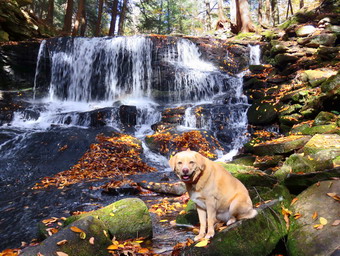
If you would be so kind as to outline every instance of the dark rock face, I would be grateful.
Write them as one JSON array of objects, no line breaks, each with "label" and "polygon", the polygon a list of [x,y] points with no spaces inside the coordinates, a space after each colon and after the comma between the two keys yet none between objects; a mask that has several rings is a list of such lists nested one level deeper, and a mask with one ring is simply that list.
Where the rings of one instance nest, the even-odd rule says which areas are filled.
[{"label": "dark rock face", "polygon": [[36,68],[37,57],[40,43],[38,42],[25,42],[15,45],[4,45],[0,47],[0,89],[3,90],[14,89],[18,89],[30,87],[33,87]]}]

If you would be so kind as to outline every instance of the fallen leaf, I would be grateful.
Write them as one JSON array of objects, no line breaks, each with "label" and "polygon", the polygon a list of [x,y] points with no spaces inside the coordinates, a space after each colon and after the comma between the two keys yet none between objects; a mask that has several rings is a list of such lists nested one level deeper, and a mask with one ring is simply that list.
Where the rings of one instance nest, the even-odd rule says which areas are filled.
[{"label": "fallen leaf", "polygon": [[298,219],[302,217],[303,216],[299,213],[295,213],[297,214],[294,214],[294,219]]},{"label": "fallen leaf", "polygon": [[164,219],[165,220],[161,220],[158,222],[168,222],[168,220]]},{"label": "fallen leaf", "polygon": [[208,245],[209,241],[209,239],[203,239],[203,240],[199,242],[194,246],[197,247],[204,247]]},{"label": "fallen leaf", "polygon": [[335,220],[332,224],[332,226],[336,226],[340,224],[340,220]]},{"label": "fallen leaf", "polygon": [[106,248],[109,250],[117,250],[118,249],[118,245],[113,244],[109,246]]},{"label": "fallen leaf", "polygon": [[94,245],[94,237],[91,237],[89,240],[89,242],[90,244]]},{"label": "fallen leaf", "polygon": [[79,228],[75,226],[71,226],[70,228],[73,232],[80,233],[85,232]]},{"label": "fallen leaf", "polygon": [[314,220],[318,217],[318,213],[315,211],[313,214],[312,219]]},{"label": "fallen leaf", "polygon": [[85,240],[86,238],[86,233],[84,232],[82,232],[79,234],[80,238],[80,239]]},{"label": "fallen leaf", "polygon": [[55,253],[59,256],[67,256],[69,255],[63,252],[57,252]]},{"label": "fallen leaf", "polygon": [[145,248],[141,248],[138,252],[139,253],[149,253],[149,249]]},{"label": "fallen leaf", "polygon": [[58,242],[57,243],[58,246],[66,244],[68,241],[64,239],[65,240],[62,240]]},{"label": "fallen leaf", "polygon": [[324,226],[321,224],[317,224],[313,226],[315,229],[319,230],[323,228]]},{"label": "fallen leaf", "polygon": [[328,223],[327,219],[326,219],[322,217],[319,218],[320,224],[325,225]]},{"label": "fallen leaf", "polygon": [[331,197],[335,200],[340,201],[340,196],[339,196],[335,193],[327,193],[327,195]]},{"label": "fallen leaf", "polygon": [[292,198],[291,205],[293,205],[298,199],[299,198],[294,198],[293,200]]}]

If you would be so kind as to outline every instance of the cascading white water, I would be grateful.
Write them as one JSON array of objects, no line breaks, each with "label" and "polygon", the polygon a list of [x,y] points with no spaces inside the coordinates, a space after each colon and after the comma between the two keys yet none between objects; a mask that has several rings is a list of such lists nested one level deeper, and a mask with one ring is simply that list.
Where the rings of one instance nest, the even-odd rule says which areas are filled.
[{"label": "cascading white water", "polygon": [[260,45],[248,45],[249,48],[250,58],[249,64],[252,65],[260,65],[260,60],[261,52]]}]

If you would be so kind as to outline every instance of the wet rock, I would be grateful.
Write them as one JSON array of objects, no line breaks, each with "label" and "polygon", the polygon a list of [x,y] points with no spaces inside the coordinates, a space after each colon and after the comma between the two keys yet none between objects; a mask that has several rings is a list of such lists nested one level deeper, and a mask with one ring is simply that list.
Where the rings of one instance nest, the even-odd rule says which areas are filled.
[{"label": "wet rock", "polygon": [[315,32],[316,30],[316,28],[312,25],[304,25],[302,26],[297,28],[295,32],[298,37],[302,37],[307,36]]},{"label": "wet rock", "polygon": [[250,155],[248,156],[241,156],[236,158],[232,158],[234,159],[229,163],[235,164],[248,166],[252,166],[254,165],[255,157]]},{"label": "wet rock", "polygon": [[286,125],[289,126],[293,126],[295,124],[300,123],[303,119],[303,115],[302,115],[298,113],[292,113],[294,114],[286,115],[280,115],[279,120],[280,124]]},{"label": "wet rock", "polygon": [[283,54],[277,54],[274,59],[275,61],[275,65],[281,68],[284,68],[288,63],[292,63],[296,62],[299,58],[299,57],[293,54],[285,53]]},{"label": "wet rock", "polygon": [[[74,222],[63,229],[57,233],[51,236],[38,245],[34,247],[28,247],[19,254],[25,256],[39,255],[39,253],[43,255],[56,255],[56,252],[61,252],[65,253],[70,256],[91,256],[93,255],[104,256],[108,253],[106,248],[111,244],[110,238],[103,232],[107,232],[107,228],[103,222],[95,217],[91,216],[87,216]],[[82,233],[72,231],[70,227],[76,227],[82,230]],[[56,244],[63,240],[67,240],[64,244],[58,245]],[[94,238],[94,242],[92,245],[89,241],[90,238]]]},{"label": "wet rock", "polygon": [[143,182],[138,182],[138,186],[139,185],[144,188],[158,193],[168,194],[180,196],[186,193],[187,192],[186,189],[185,184],[182,182],[170,183],[160,182],[162,183],[155,182],[151,182],[141,181]]},{"label": "wet rock", "polygon": [[287,52],[288,48],[282,41],[274,40],[272,40],[271,43],[272,47],[270,51],[271,55],[273,56],[280,53],[284,53]]},{"label": "wet rock", "polygon": [[274,155],[288,153],[301,148],[309,141],[311,137],[309,136],[295,135],[291,135],[293,136],[289,136],[275,140],[262,143],[254,145],[253,152],[254,150],[254,154],[259,155]]},{"label": "wet rock", "polygon": [[261,74],[266,68],[266,66],[262,65],[249,65],[249,69],[252,73],[257,74]]},{"label": "wet rock", "polygon": [[255,125],[260,125],[271,124],[277,119],[278,113],[276,108],[275,105],[268,103],[257,103],[259,102],[252,104],[247,113],[249,123]]},{"label": "wet rock", "polygon": [[137,198],[127,198],[116,202],[103,208],[96,211],[74,216],[69,217],[65,222],[66,226],[76,220],[81,219],[88,216],[92,216],[97,218],[104,223],[110,233],[112,237],[116,237],[118,241],[119,240],[124,240],[132,238],[143,237],[152,237],[152,227],[151,218],[147,207],[143,201]]},{"label": "wet rock", "polygon": [[[293,207],[292,211],[300,213],[301,217],[295,220],[292,220],[289,233],[287,246],[289,255],[295,256],[320,255],[338,255],[339,251],[339,246],[337,237],[340,232],[340,225],[334,226],[331,224],[338,219],[338,201],[337,201],[327,194],[330,193],[338,194],[340,190],[340,180],[335,180],[331,181],[323,181],[310,187],[299,195],[297,200]],[[327,219],[327,224],[323,225],[322,228],[316,229],[315,225],[320,224],[320,217]],[[313,219],[313,213],[317,211],[318,217]]]},{"label": "wet rock", "polygon": [[273,250],[280,239],[284,237],[287,232],[286,230],[285,223],[280,215],[279,215],[272,209],[281,204],[277,199],[260,207],[258,211],[259,213],[255,218],[238,221],[215,235],[210,241],[207,247],[203,248],[192,246],[186,248],[180,252],[180,255],[225,255],[223,256],[232,255],[256,255],[260,256],[267,255]]}]

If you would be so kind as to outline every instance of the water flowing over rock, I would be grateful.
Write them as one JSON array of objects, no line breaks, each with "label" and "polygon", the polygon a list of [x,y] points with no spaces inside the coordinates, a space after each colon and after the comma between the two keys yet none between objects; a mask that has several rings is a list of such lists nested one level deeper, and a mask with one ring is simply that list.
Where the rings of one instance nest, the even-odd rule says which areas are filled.
[{"label": "water flowing over rock", "polygon": [[[1,117],[0,138],[2,177],[2,194],[7,195],[15,190],[18,193],[12,193],[15,198],[25,195],[25,199],[12,204],[9,210],[6,202],[0,211],[7,213],[2,216],[1,228],[5,225],[1,247],[12,246],[19,240],[28,240],[32,237],[33,227],[37,222],[53,213],[60,215],[65,206],[61,202],[69,203],[67,197],[75,201],[76,193],[68,196],[63,194],[53,211],[42,211],[32,218],[33,211],[29,213],[20,211],[26,204],[33,205],[30,200],[47,202],[48,194],[33,192],[29,189],[43,177],[52,176],[71,167],[94,141],[95,135],[101,133],[107,134],[116,131],[132,134],[143,142],[143,160],[151,166],[163,171],[169,170],[166,158],[150,150],[145,144],[145,136],[154,134],[156,127],[173,125],[180,134],[197,129],[219,140],[225,151],[215,152],[219,157],[229,152],[229,157],[235,155],[246,139],[244,135],[247,130],[247,99],[242,92],[242,72],[248,65],[250,46],[242,46],[225,45],[217,50],[206,46],[208,41],[186,38],[143,36],[132,37],[98,38],[53,38],[42,42],[38,54],[35,76],[25,80],[26,86],[34,82],[33,99],[21,97]],[[182,108],[177,117],[165,117],[167,109]],[[1,96],[10,98],[23,93],[6,93]],[[226,58],[232,64],[233,60],[243,60],[235,65],[227,65]],[[76,208],[87,198],[77,200]],[[14,219],[19,220],[12,224],[13,212],[17,214]],[[12,63],[8,57],[7,67],[12,68]],[[225,56],[221,59],[216,58],[222,51]],[[14,180],[18,181],[14,187],[8,187]],[[13,199],[7,197],[0,200],[9,202]],[[59,191],[51,190],[51,194],[57,195]],[[80,186],[74,186],[75,191],[80,190]],[[24,231],[19,227],[29,225]],[[38,158],[42,154],[44,159]]]}]

